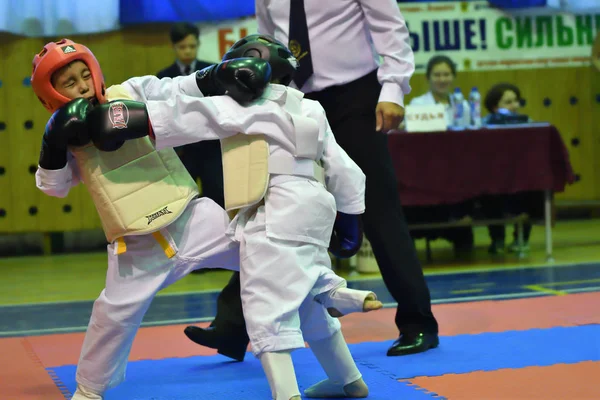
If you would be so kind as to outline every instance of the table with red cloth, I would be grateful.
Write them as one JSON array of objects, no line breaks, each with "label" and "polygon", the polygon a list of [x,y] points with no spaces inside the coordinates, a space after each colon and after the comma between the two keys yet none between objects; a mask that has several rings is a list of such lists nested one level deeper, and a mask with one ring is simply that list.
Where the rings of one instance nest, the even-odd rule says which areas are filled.
[{"label": "table with red cloth", "polygon": [[546,229],[546,245],[548,258],[551,258],[552,247],[551,232],[551,202],[553,193],[564,191],[566,184],[575,182],[575,178],[564,143],[557,129],[549,124],[512,126],[441,132],[421,132],[417,133],[395,132],[388,136],[389,148],[394,164],[402,206],[427,206],[458,203],[484,195],[502,195],[536,191],[544,191],[544,213]]}]

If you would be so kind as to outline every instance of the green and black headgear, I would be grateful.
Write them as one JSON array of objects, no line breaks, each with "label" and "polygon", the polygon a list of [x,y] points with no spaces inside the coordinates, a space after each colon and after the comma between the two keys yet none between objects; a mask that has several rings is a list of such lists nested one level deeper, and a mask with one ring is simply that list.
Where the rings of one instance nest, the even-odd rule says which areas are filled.
[{"label": "green and black headgear", "polygon": [[268,61],[271,66],[272,72],[272,79],[283,85],[289,85],[299,64],[297,60],[286,46],[269,35],[254,34],[245,37],[236,42],[223,57],[223,61],[236,58],[249,57],[260,58]]}]

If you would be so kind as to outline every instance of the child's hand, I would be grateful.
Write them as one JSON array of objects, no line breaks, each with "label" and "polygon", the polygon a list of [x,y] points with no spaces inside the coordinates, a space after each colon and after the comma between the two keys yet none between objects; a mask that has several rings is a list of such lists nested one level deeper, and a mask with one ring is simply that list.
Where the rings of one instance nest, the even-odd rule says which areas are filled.
[{"label": "child's hand", "polygon": [[363,232],[362,223],[360,215],[354,215],[338,212],[334,226],[330,243],[329,250],[333,255],[339,258],[349,258],[355,255],[360,249],[363,239]]},{"label": "child's hand", "polygon": [[246,103],[258,99],[262,94],[270,82],[271,74],[271,65],[266,61],[259,58],[235,58],[206,68],[198,72],[196,76],[196,81],[199,88],[205,96],[210,96],[227,94],[239,103]]},{"label": "child's hand", "polygon": [[43,136],[39,162],[39,167],[49,170],[55,170],[62,169],[67,163],[67,150],[68,146],[81,146],[87,144],[90,140],[88,135],[85,121],[88,111],[91,106],[90,102],[85,99],[81,98],[73,100],[54,112],[47,124]]},{"label": "child's hand", "polygon": [[91,110],[87,118],[88,128],[89,134],[94,144],[99,150],[109,152],[118,150],[123,145],[125,141],[144,137],[149,135],[152,136],[152,130],[146,106],[144,103],[130,100],[116,100],[100,105]]},{"label": "child's hand", "polygon": [[71,101],[56,111],[52,116],[47,125],[44,135],[44,140],[51,146],[57,148],[67,148],[67,146],[82,146],[90,142],[90,138],[87,129],[86,117],[89,112],[93,107],[92,103],[88,100],[84,98],[79,98]]}]

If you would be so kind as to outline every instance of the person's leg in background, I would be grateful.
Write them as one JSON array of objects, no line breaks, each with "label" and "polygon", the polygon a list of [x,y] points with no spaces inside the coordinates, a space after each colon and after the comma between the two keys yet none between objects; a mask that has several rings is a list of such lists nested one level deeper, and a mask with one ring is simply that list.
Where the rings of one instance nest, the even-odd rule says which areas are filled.
[{"label": "person's leg in background", "polygon": [[[543,219],[543,206],[544,198],[543,192],[535,191],[533,192],[523,192],[508,196],[508,201],[510,212],[515,215],[526,213],[531,220],[536,220]],[[518,242],[518,228],[516,224],[513,229],[513,241],[509,247],[509,251],[516,252],[520,250],[527,251],[529,250],[529,241],[532,229],[532,222],[527,222],[523,224],[523,245],[521,249],[519,249]]]},{"label": "person's leg in background", "polygon": [[[446,205],[424,206],[414,206],[402,207],[409,226],[414,224],[443,223],[457,221],[466,217],[470,216],[469,204],[465,203]],[[439,228],[420,229],[411,231],[411,235],[413,239],[419,239],[424,238],[430,241],[441,239],[447,240],[453,245],[455,256],[462,258],[472,255],[474,240],[472,227],[466,225],[465,227]]]},{"label": "person's leg in background", "polygon": [[[403,207],[404,214],[408,225],[416,225],[425,224],[429,222],[443,222],[440,218],[439,208],[427,206],[409,206],[407,207]],[[413,240],[424,239],[429,241],[433,241],[441,238],[446,239],[444,230],[437,228],[431,228],[427,229],[419,229],[411,231],[411,236]]]},{"label": "person's leg in background", "polygon": [[222,159],[220,146],[220,142],[216,140],[212,140],[188,144],[178,149],[178,153],[182,153],[180,157],[185,167],[195,181],[200,179],[201,187],[201,197],[207,197],[216,202],[219,206],[224,207]]},{"label": "person's leg in background", "polygon": [[[470,226],[451,228],[450,234],[452,235],[451,240],[454,246],[454,250],[456,258],[463,258],[471,256],[473,254],[474,246],[474,239],[473,228]],[[474,205],[472,201],[468,200],[459,203],[448,205],[449,221],[451,222],[472,220],[472,217]]]},{"label": "person's leg in background", "polygon": [[487,227],[491,241],[491,245],[487,248],[489,253],[494,255],[503,253],[505,249],[505,225],[491,225]]},{"label": "person's leg in background", "polygon": [[[481,197],[480,201],[482,213],[486,219],[503,219],[506,210],[505,205],[505,197],[501,195],[489,195]],[[495,255],[503,253],[505,248],[505,226],[502,224],[498,225],[489,225],[488,230],[491,241],[488,251],[491,254]]]},{"label": "person's leg in background", "polygon": [[242,303],[240,293],[240,276],[239,272],[234,272],[231,277],[228,283],[223,289],[219,295],[217,301],[217,313],[209,328],[202,328],[195,326],[189,326],[185,328],[184,332],[189,339],[200,345],[215,349],[221,354],[239,361],[243,361],[246,354],[247,347],[249,343],[242,307]]},{"label": "person's leg in background", "polygon": [[222,163],[222,156],[221,152],[220,141],[216,140],[194,143],[193,162],[193,167],[194,171],[200,179],[202,188],[201,196],[210,198],[223,208],[224,206],[224,189]]},{"label": "person's leg in background", "polygon": [[[243,314],[240,293],[240,279],[239,272],[234,272],[229,281],[217,298],[217,313],[209,328],[202,328],[195,326],[189,326],[185,328],[184,332],[188,338],[198,344],[218,350],[219,353],[238,361],[243,361],[249,341]],[[224,208],[224,198],[222,160],[220,142],[215,140],[200,142],[185,146],[183,160],[186,167],[192,176],[200,178],[202,187],[202,196],[210,198]],[[194,273],[201,273],[207,270],[198,270]]]},{"label": "person's leg in background", "polygon": [[523,241],[522,246],[523,247],[519,248],[518,235],[518,225],[515,224],[513,228],[513,241],[508,248],[510,252],[517,252],[520,250],[527,252],[530,248],[529,244],[529,240],[532,228],[532,224],[528,222],[525,223],[523,223]]},{"label": "person's leg in background", "polygon": [[430,295],[417,254],[400,202],[394,168],[387,144],[387,134],[376,132],[375,108],[381,88],[374,72],[367,76],[349,84],[305,96],[320,101],[325,109],[333,132],[339,144],[366,174],[366,210],[363,216],[365,235],[370,242],[384,281],[390,293],[398,303],[395,322],[401,333],[400,337],[388,351],[388,355],[404,355],[425,351],[438,345],[438,324],[432,313]]}]

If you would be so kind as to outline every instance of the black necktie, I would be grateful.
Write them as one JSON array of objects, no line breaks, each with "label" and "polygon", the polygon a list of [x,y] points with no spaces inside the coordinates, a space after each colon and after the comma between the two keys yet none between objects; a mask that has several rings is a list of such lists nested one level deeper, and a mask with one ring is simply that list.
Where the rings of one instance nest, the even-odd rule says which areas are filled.
[{"label": "black necktie", "polygon": [[313,73],[313,69],[306,16],[304,6],[304,0],[290,0],[290,14],[289,37],[289,48],[300,64],[294,76],[294,82],[300,90]]},{"label": "black necktie", "polygon": [[191,65],[188,65],[184,67],[184,74],[185,76],[190,75],[191,71]]}]

